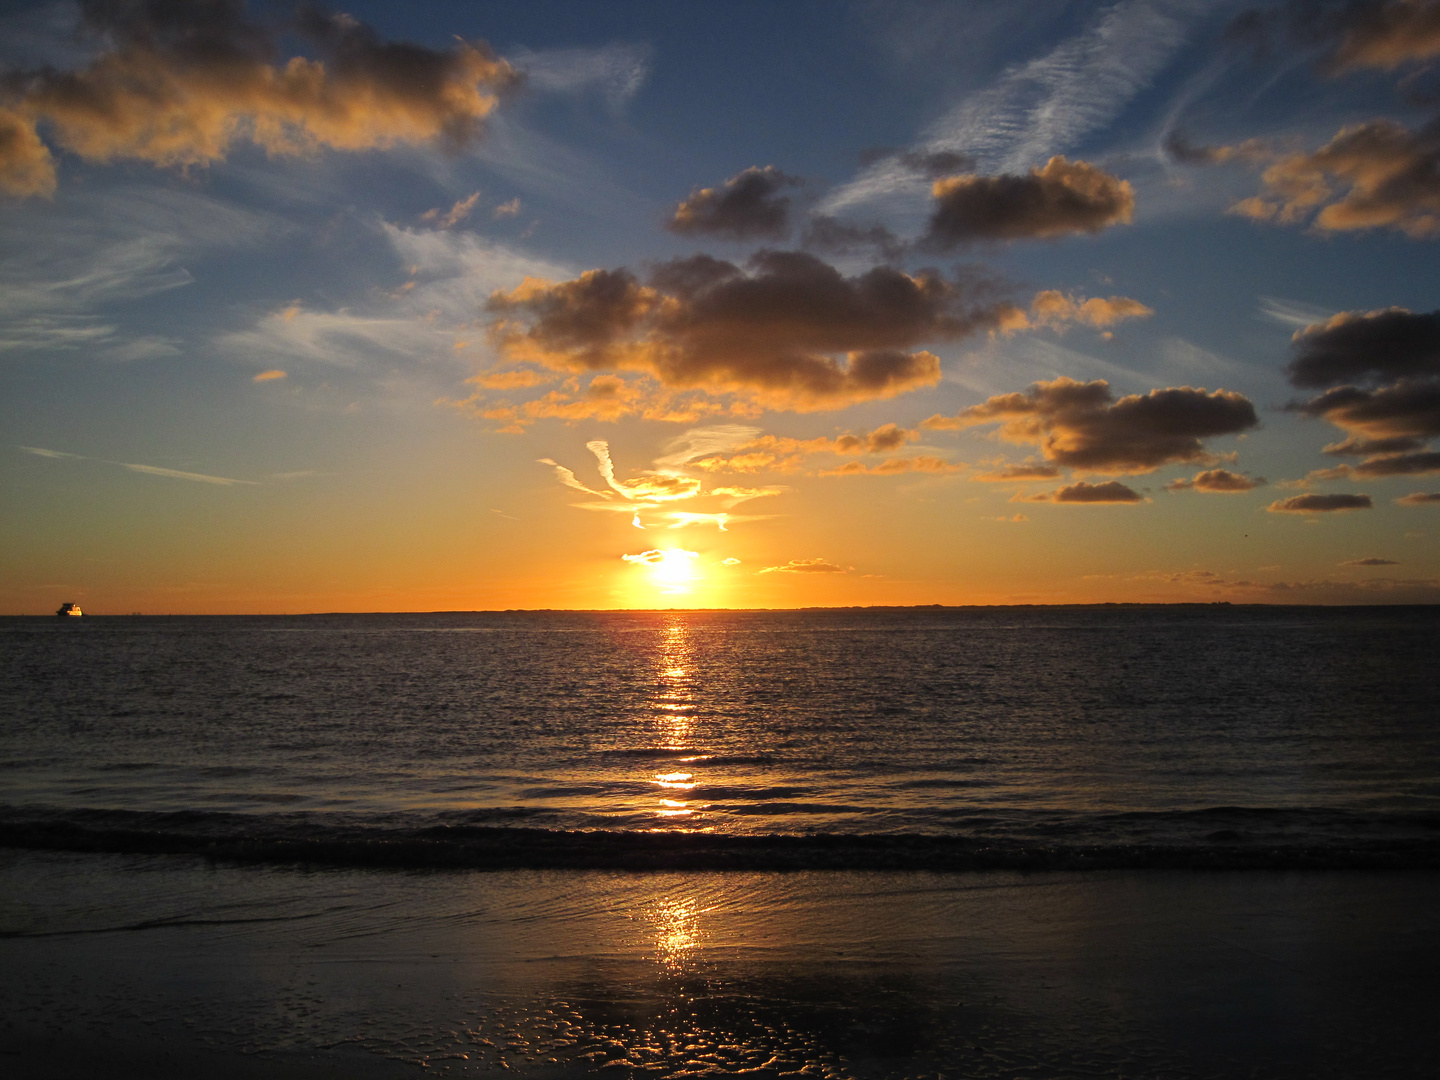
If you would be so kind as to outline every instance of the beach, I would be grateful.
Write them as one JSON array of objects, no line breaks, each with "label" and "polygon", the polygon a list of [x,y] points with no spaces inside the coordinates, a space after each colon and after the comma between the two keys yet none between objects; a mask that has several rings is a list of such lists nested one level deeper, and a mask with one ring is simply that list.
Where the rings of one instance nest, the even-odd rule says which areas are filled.
[{"label": "beach", "polygon": [[349,1076],[674,1076],[983,1077],[1428,1076],[1440,1042],[1434,1027],[1440,942],[1436,873],[1135,871],[1023,873],[476,871],[401,872],[221,865],[192,858],[24,853],[4,855],[3,1054],[10,1077]]}]

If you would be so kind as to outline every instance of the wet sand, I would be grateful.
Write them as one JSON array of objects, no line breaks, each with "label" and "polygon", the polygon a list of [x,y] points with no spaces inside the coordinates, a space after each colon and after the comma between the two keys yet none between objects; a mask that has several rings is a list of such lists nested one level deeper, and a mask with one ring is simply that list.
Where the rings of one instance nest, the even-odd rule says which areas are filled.
[{"label": "wet sand", "polygon": [[9,1077],[166,1077],[615,1076],[1118,1076],[1174,1077],[1431,1076],[1440,1043],[1433,1020],[1440,1002],[1440,874],[1339,871],[901,872],[360,871],[214,865],[184,857],[56,854],[0,851],[0,1069]]}]

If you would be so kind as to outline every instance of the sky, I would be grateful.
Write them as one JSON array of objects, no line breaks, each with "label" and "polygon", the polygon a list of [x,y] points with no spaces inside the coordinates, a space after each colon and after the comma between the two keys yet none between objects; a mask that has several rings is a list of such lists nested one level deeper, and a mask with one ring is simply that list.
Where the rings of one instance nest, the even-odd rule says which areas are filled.
[{"label": "sky", "polygon": [[876,0],[354,3],[334,8],[215,1],[62,2],[0,4],[0,614],[46,614],[68,600],[95,614],[1135,602],[1440,603],[1440,2]]}]

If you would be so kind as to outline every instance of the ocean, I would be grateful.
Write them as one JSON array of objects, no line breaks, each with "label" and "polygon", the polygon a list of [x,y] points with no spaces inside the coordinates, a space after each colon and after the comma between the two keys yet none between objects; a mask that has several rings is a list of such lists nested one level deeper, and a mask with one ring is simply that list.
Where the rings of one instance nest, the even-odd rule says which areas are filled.
[{"label": "ocean", "polygon": [[1440,609],[1108,605],[1069,607],[0,619],[0,963],[0,1046],[23,1076],[81,1075],[100,1055],[121,1075],[388,1076],[419,1067],[456,1075],[1039,1076],[1422,1075],[1440,1045],[1424,1018],[1440,1001],[1440,872]]}]

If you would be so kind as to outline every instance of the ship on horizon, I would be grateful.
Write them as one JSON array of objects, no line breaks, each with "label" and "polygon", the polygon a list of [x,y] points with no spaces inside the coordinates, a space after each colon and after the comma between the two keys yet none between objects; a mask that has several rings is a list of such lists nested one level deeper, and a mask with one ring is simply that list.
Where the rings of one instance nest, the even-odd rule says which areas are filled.
[{"label": "ship on horizon", "polygon": [[78,604],[71,602],[64,602],[56,612],[56,616],[63,617],[71,616],[78,617],[84,615]]}]

